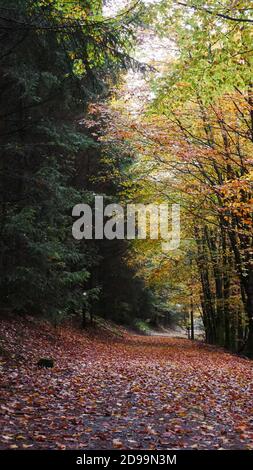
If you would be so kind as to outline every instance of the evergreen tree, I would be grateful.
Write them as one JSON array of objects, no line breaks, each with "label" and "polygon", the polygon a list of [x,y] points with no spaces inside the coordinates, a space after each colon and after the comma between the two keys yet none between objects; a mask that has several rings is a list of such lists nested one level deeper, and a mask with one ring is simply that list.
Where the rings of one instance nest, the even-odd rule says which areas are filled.
[{"label": "evergreen tree", "polygon": [[[119,69],[133,64],[128,54],[132,33],[128,19],[106,20],[102,17],[102,1],[72,2],[52,0],[32,1],[0,0],[0,29],[2,49],[0,60],[1,67],[0,90],[1,118],[0,132],[1,146],[1,257],[0,261],[1,277],[1,303],[11,309],[19,312],[46,313],[58,319],[67,312],[83,310],[98,297],[99,286],[90,282],[92,272],[99,261],[96,245],[92,242],[80,243],[73,240],[71,229],[72,222],[71,209],[77,203],[92,203],[94,196],[89,187],[86,164],[91,155],[99,155],[99,144],[94,140],[83,122],[89,103],[106,98],[109,90],[108,83],[115,78]],[[82,294],[87,285],[91,285],[86,299]]]}]

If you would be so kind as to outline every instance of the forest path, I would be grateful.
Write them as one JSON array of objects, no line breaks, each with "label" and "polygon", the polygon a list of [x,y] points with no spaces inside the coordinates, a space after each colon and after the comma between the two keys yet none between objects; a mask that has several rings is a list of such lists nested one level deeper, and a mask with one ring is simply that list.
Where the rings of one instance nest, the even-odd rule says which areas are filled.
[{"label": "forest path", "polygon": [[149,334],[151,336],[168,338],[187,338],[187,332],[182,328],[174,329],[164,328],[159,331],[150,329]]},{"label": "forest path", "polygon": [[[30,363],[12,366],[4,365],[4,401],[1,408],[4,413],[1,448],[104,449],[118,448],[129,449],[253,449],[252,393],[253,373],[252,362],[223,352],[217,349],[183,339],[130,335],[116,341],[71,337],[62,337],[59,343],[48,343],[47,351],[53,353],[58,365],[53,369],[39,369]],[[45,349],[45,338],[36,341],[36,334],[23,340],[25,354],[26,340],[27,345]],[[38,350],[30,358],[37,357]]]}]

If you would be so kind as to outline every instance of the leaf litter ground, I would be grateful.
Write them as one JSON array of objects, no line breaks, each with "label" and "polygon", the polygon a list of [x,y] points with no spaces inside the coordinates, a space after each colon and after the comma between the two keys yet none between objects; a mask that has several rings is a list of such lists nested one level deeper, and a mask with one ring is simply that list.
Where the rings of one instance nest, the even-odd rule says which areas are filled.
[{"label": "leaf litter ground", "polygon": [[[1,449],[198,449],[253,449],[253,408],[252,404],[253,380],[252,361],[237,357],[216,348],[182,339],[172,338],[141,336],[124,333],[119,337],[106,333],[85,333],[66,327],[56,331],[48,325],[36,323],[33,319],[18,321],[11,319],[0,323],[3,358],[1,365]],[[36,365],[38,358],[52,355],[56,364],[53,369],[39,369]]]}]

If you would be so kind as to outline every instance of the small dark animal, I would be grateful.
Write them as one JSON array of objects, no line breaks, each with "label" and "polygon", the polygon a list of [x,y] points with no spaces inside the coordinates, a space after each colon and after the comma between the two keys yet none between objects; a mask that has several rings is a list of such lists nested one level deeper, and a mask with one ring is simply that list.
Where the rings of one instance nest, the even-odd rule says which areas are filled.
[{"label": "small dark animal", "polygon": [[53,368],[54,366],[54,360],[50,358],[42,358],[37,362],[37,366],[40,368]]}]

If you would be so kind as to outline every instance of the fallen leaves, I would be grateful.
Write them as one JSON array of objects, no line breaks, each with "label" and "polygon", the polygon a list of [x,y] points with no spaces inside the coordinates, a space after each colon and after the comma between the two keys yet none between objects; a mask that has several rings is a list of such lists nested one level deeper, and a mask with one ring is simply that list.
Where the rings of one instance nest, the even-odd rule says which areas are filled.
[{"label": "fallen leaves", "polygon": [[121,450],[124,446],[122,442],[118,439],[113,439],[113,447],[119,449],[121,448]]},{"label": "fallen leaves", "polygon": [[[2,336],[15,355],[17,348],[25,359],[19,362],[6,361],[2,364],[3,402],[1,406],[1,448],[6,449],[110,449],[253,449],[253,433],[252,390],[253,377],[252,362],[200,344],[181,339],[156,337],[141,337],[128,335],[115,342],[99,337],[90,338],[87,334],[67,329],[56,339],[50,327],[38,327],[25,323],[21,325],[14,321],[1,323]],[[37,369],[35,360],[46,352],[56,359],[57,365],[54,369]]]}]

